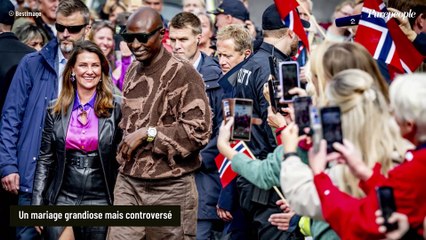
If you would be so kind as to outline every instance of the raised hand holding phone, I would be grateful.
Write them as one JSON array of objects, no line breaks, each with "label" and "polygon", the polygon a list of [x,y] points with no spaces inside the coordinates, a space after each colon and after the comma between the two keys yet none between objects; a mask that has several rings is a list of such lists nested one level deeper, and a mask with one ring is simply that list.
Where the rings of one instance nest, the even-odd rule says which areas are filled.
[{"label": "raised hand holding phone", "polygon": [[231,160],[233,156],[237,153],[234,149],[232,149],[230,145],[231,135],[231,129],[234,123],[234,118],[232,117],[228,117],[226,122],[224,119],[219,129],[219,132],[217,140],[217,145],[218,149],[222,155]]},{"label": "raised hand holding phone", "polygon": [[366,180],[371,177],[372,173],[373,173],[371,169],[364,163],[361,152],[357,149],[355,147],[348,139],[344,139],[342,144],[337,142],[333,144],[334,149],[339,153],[340,157],[341,158],[337,158],[338,162],[341,163],[347,164],[350,170],[358,179],[362,180]]},{"label": "raised hand holding phone", "polygon": [[396,222],[392,222],[394,223],[389,222],[389,219],[394,212],[396,212],[396,206],[392,187],[384,186],[380,186],[382,187],[376,187],[376,192],[379,205],[384,221],[383,225],[386,227],[386,231],[389,232],[398,229],[398,223]]},{"label": "raised hand holding phone", "polygon": [[299,70],[299,66],[297,61],[287,61],[285,62],[281,62],[279,65],[279,78],[282,94],[280,101],[285,102],[291,102],[296,95],[294,94],[289,93],[289,90],[295,88],[300,88]]},{"label": "raised hand holding phone", "polygon": [[309,161],[309,165],[311,168],[314,175],[316,175],[324,171],[327,165],[327,144],[325,140],[321,140],[318,152],[315,152],[313,148],[310,149],[308,153]]},{"label": "raised hand holding phone", "polygon": [[267,122],[270,127],[275,128],[279,128],[283,127],[287,125],[287,123],[286,119],[281,113],[277,112],[274,113],[270,105],[268,108],[268,113]]},{"label": "raised hand holding phone", "polygon": [[297,148],[299,140],[300,140],[298,134],[299,130],[297,125],[294,123],[290,123],[281,133],[281,139],[284,150],[284,153],[295,152],[297,151]]},{"label": "raised hand holding phone", "polygon": [[333,143],[337,142],[339,143],[343,143],[343,137],[341,119],[341,112],[339,106],[334,106],[328,107],[321,108],[320,112],[322,128],[322,134],[323,138],[327,141],[327,154],[335,151],[333,147]]},{"label": "raised hand holding phone", "polygon": [[250,99],[242,99],[236,98],[234,106],[234,124],[231,129],[231,140],[237,140],[250,141],[251,137],[252,119],[253,105],[253,101]]},{"label": "raised hand holding phone", "polygon": [[304,130],[311,127],[310,114],[310,108],[312,105],[312,101],[311,97],[305,96],[307,97],[297,97],[295,98],[293,103],[295,119],[295,122],[299,128],[299,135],[303,135],[305,134]]},{"label": "raised hand holding phone", "polygon": [[396,212],[392,213],[388,220],[391,223],[397,223],[398,227],[397,229],[390,231],[383,225],[385,221],[383,217],[383,214],[381,210],[377,210],[375,213],[376,217],[376,222],[379,226],[378,230],[382,233],[385,233],[386,239],[389,240],[395,240],[402,239],[402,238],[408,231],[410,227],[409,224],[407,215],[400,213]]}]

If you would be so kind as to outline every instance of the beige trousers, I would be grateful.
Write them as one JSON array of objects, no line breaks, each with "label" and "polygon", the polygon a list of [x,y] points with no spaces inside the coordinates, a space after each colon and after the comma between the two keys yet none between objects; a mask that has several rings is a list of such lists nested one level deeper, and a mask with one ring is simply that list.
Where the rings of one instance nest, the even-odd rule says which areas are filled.
[{"label": "beige trousers", "polygon": [[108,232],[107,239],[112,240],[137,240],[141,239],[152,240],[156,240],[165,239],[169,240],[180,239],[195,239],[197,222],[198,197],[198,193],[196,188],[194,174],[189,174],[178,178],[159,180],[146,180],[127,176],[119,173],[117,179],[114,191],[114,205],[177,205],[181,206],[181,226],[177,227],[154,227],[124,226],[109,227]]}]

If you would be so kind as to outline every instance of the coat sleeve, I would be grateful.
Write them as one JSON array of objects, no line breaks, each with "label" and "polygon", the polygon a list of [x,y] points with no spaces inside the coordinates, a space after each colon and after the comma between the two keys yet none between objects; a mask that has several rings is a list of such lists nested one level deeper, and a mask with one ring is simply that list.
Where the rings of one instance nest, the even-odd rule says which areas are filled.
[{"label": "coat sleeve", "polygon": [[43,131],[39,156],[37,162],[34,180],[32,201],[32,205],[44,205],[43,198],[46,194],[46,190],[48,186],[48,182],[51,177],[52,172],[57,161],[55,150],[53,142],[53,134],[54,119],[50,109],[47,110],[45,123]]},{"label": "coat sleeve", "polygon": [[268,154],[267,158],[263,160],[253,159],[242,153],[236,154],[231,161],[231,165],[233,170],[245,178],[250,182],[260,188],[266,190],[270,189],[274,186],[279,186],[280,184],[279,178],[280,164],[281,160],[283,156],[283,148],[278,146],[273,153]]},{"label": "coat sleeve", "polygon": [[360,181],[359,186],[364,192],[367,196],[368,195],[370,191],[374,191],[376,186],[385,181],[386,180],[384,176],[381,173],[381,164],[377,162],[373,169],[373,174],[370,178],[365,181]]},{"label": "coat sleeve", "polygon": [[420,33],[419,33],[413,42],[414,45],[417,50],[424,56],[426,56],[426,33],[422,32]]},{"label": "coat sleeve", "polygon": [[157,135],[154,141],[154,147],[153,151],[158,154],[166,155],[170,159],[176,156],[184,158],[196,151],[201,149],[209,140],[211,134],[212,122],[212,115],[211,111],[205,90],[203,81],[194,68],[189,71],[183,71],[176,77],[188,79],[189,74],[191,81],[180,81],[181,85],[170,91],[168,98],[180,98],[179,104],[175,107],[177,112],[175,122],[170,125],[157,127]]},{"label": "coat sleeve", "polygon": [[0,177],[2,178],[12,173],[18,173],[18,165],[17,148],[20,129],[30,93],[32,88],[32,83],[28,69],[28,56],[27,54],[20,63],[15,73],[4,104],[1,116],[0,129]]},{"label": "coat sleeve", "polygon": [[281,170],[280,177],[282,190],[293,210],[300,215],[312,217],[313,219],[322,220],[321,203],[314,185],[312,172],[308,165],[304,164],[299,157],[292,156],[281,163]]},{"label": "coat sleeve", "polygon": [[345,193],[340,191],[337,187],[333,185],[329,177],[324,173],[322,173],[314,176],[314,182],[321,202],[324,218],[341,238],[342,239],[350,239],[354,236],[356,236],[360,239],[381,239],[386,237],[378,232],[378,226],[375,222],[375,211],[379,208],[375,194],[370,194],[366,197],[362,199],[357,199]]},{"label": "coat sleeve", "polygon": [[237,187],[236,178],[235,179],[231,181],[232,182],[225,187],[226,188],[221,188],[221,190],[218,199],[218,204],[217,202],[218,207],[226,210],[232,213],[236,210],[239,205],[238,199],[238,191]]}]

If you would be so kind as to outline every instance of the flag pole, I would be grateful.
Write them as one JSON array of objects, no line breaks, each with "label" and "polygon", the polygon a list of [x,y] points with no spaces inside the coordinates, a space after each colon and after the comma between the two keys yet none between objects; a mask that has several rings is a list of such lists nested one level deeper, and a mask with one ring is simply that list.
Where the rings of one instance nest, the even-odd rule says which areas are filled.
[{"label": "flag pole", "polygon": [[[288,202],[285,198],[281,192],[278,188],[279,187],[273,186],[274,189],[279,196],[283,202],[289,206]],[[248,152],[250,156],[252,159],[256,159],[255,157],[244,141],[241,141],[241,142],[244,147]]]},{"label": "flag pole", "polygon": [[278,188],[277,186],[273,186],[274,189],[279,196],[283,201],[285,204],[289,206],[288,202],[285,198],[281,192]]},{"label": "flag pole", "polygon": [[311,15],[309,10],[308,12],[302,4],[301,6],[300,0],[296,0],[299,5],[303,10],[303,11],[307,13],[314,24],[315,26],[318,30],[323,38],[326,39],[326,35],[322,29],[322,28],[318,23],[315,18],[312,14]]}]

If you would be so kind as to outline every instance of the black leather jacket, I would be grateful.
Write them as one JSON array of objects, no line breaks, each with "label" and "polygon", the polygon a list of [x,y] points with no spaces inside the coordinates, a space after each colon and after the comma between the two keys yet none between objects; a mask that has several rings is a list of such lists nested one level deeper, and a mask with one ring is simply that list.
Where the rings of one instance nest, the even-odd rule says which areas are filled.
[{"label": "black leather jacket", "polygon": [[[64,175],[66,159],[65,141],[66,133],[69,124],[71,113],[72,105],[71,103],[66,115],[60,114],[53,114],[51,109],[48,110],[43,131],[39,157],[36,168],[33,188],[32,205],[55,205],[61,186]],[[113,103],[114,107],[109,118],[99,118],[99,124],[98,153],[100,157],[104,177],[107,184],[106,188],[109,199],[109,203],[113,204],[113,191],[118,170],[118,163],[116,160],[116,153],[117,147],[122,137],[122,132],[118,125],[121,118],[121,101],[120,97],[116,96]]]}]

